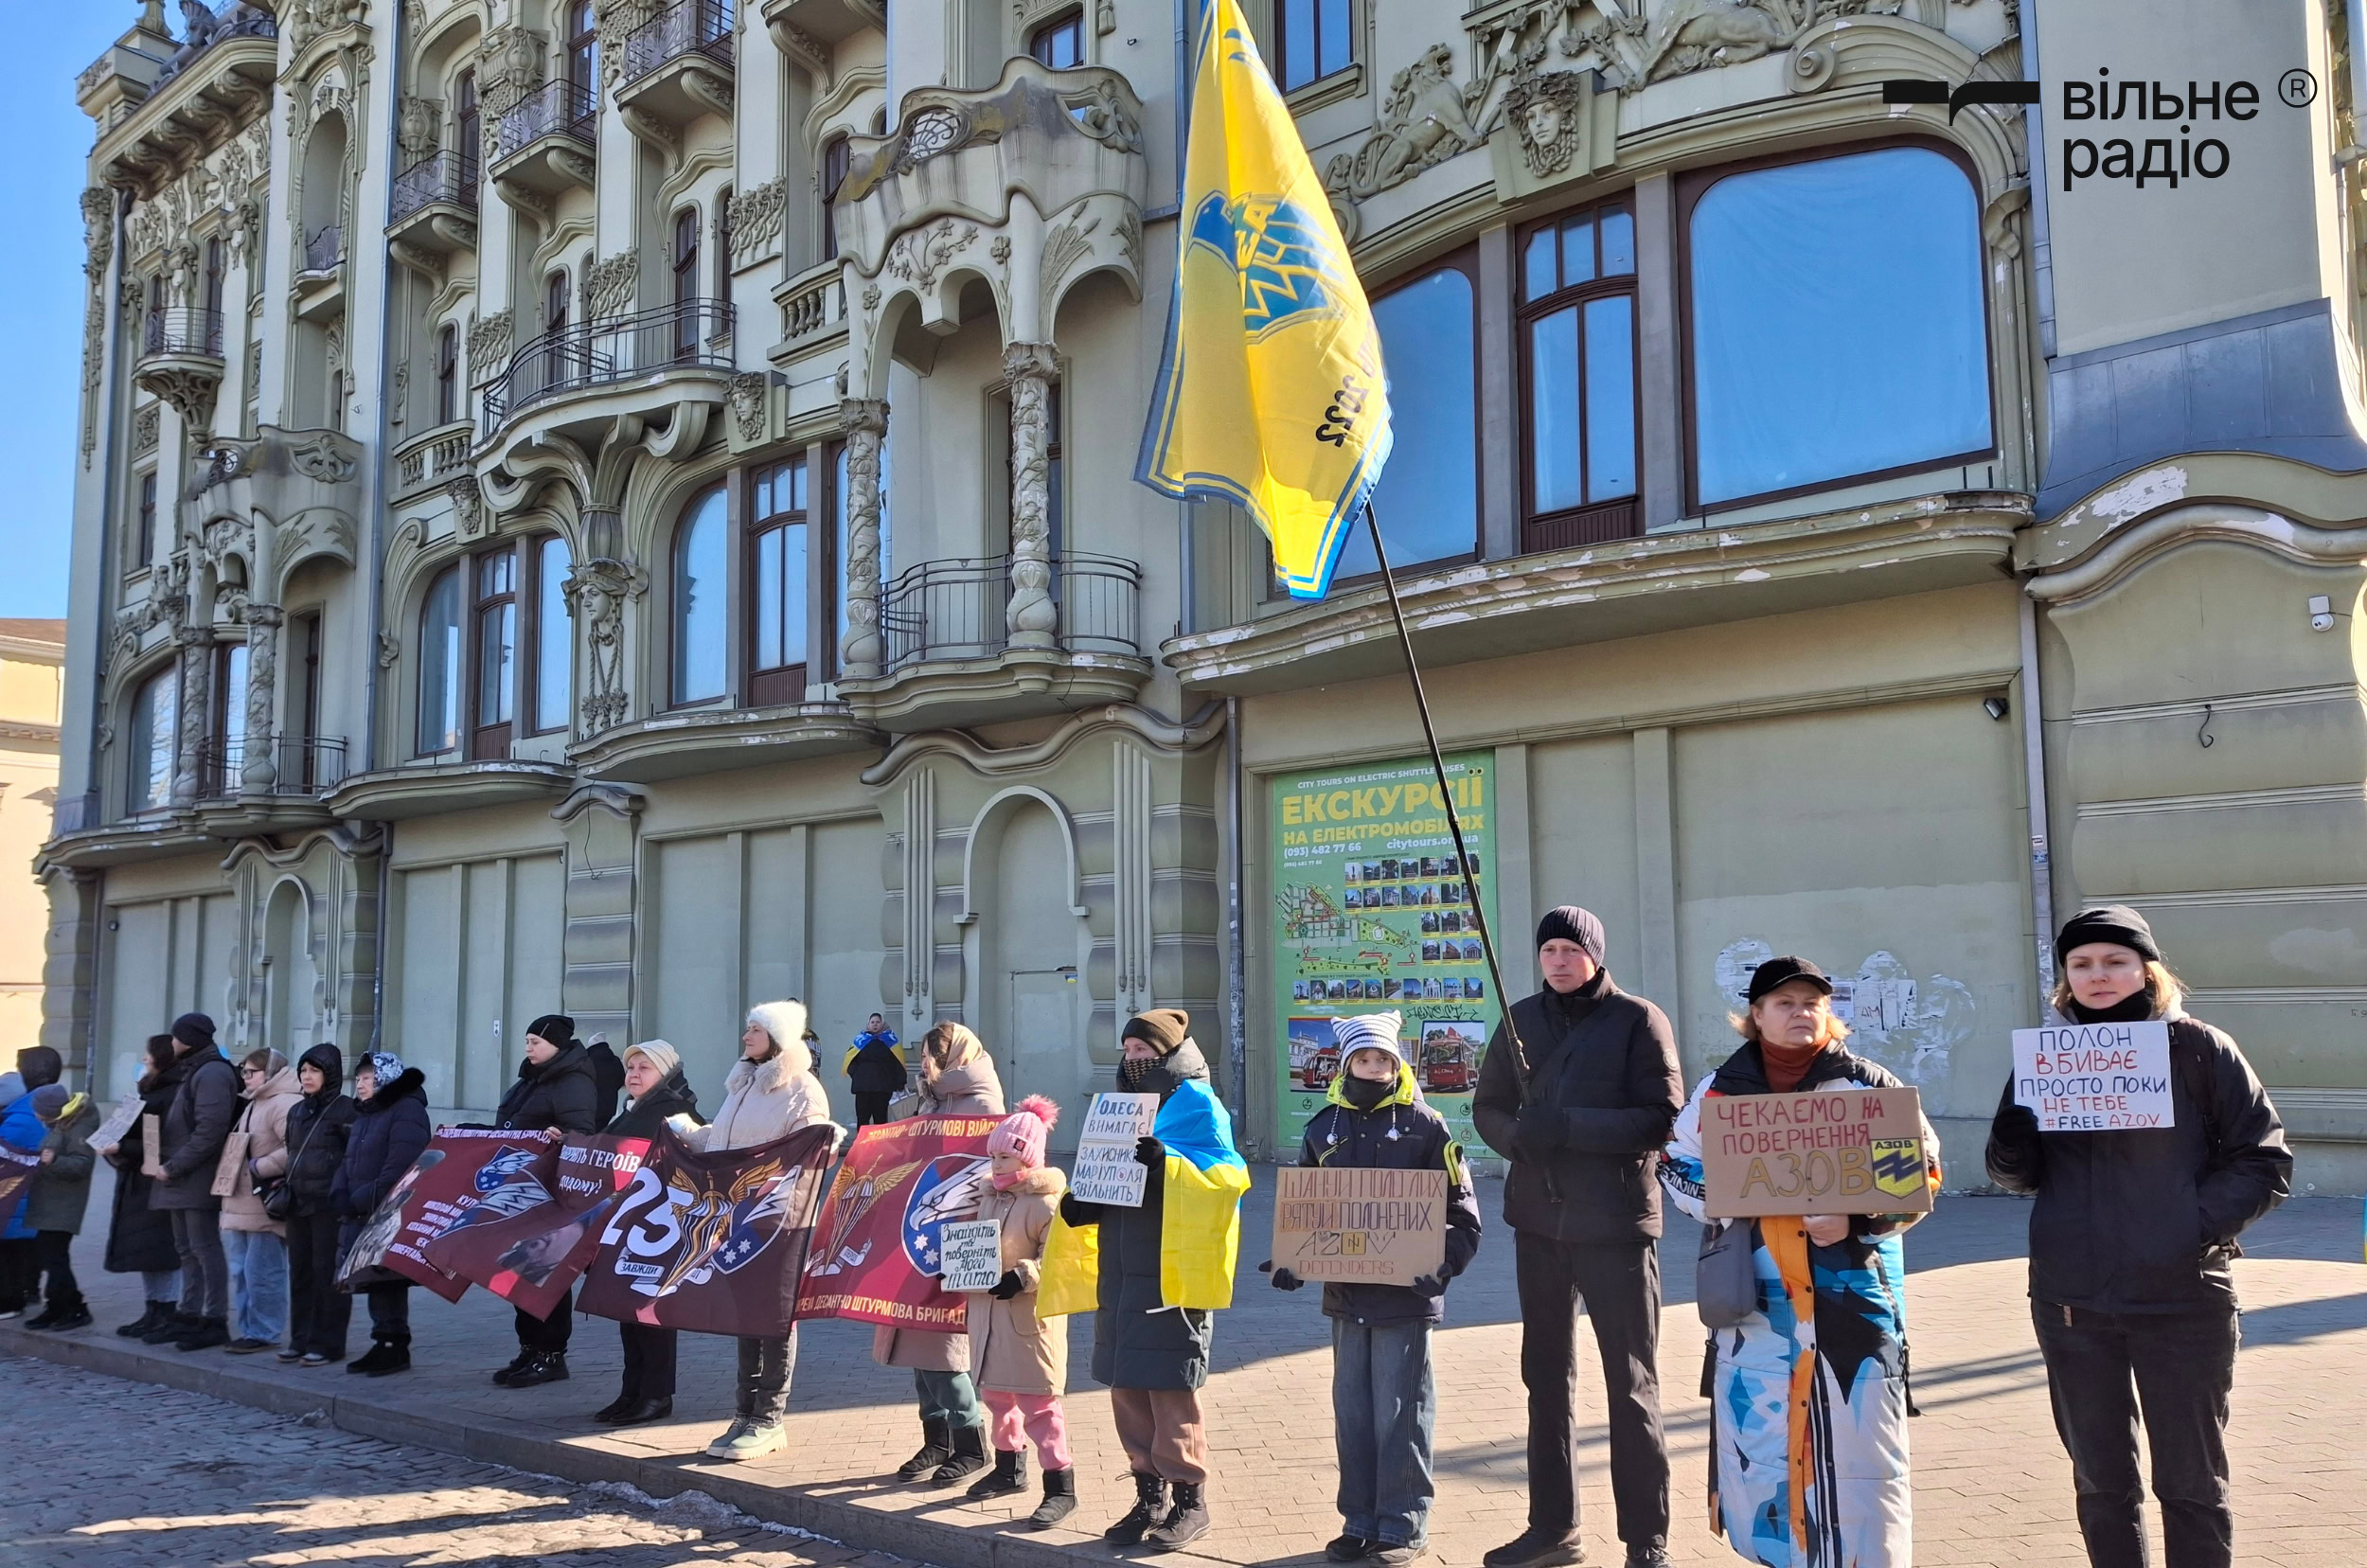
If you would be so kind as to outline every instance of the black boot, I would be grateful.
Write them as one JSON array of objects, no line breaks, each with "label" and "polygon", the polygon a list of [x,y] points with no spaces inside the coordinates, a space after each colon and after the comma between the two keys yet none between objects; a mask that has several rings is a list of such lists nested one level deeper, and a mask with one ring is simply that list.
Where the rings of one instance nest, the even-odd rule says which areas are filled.
[{"label": "black boot", "polygon": [[383,1345],[385,1357],[379,1364],[368,1369],[367,1376],[382,1377],[409,1370],[411,1366],[408,1340]]},{"label": "black boot", "polygon": [[952,1434],[950,1420],[927,1419],[924,1423],[924,1446],[896,1471],[896,1480],[908,1483],[917,1481],[931,1474],[953,1456]]},{"label": "black boot", "polygon": [[1167,1483],[1158,1475],[1133,1472],[1137,1492],[1136,1503],[1130,1511],[1103,1533],[1103,1540],[1109,1544],[1121,1547],[1137,1545],[1152,1526],[1162,1522],[1168,1510]]},{"label": "black boot", "polygon": [[1044,1529],[1065,1519],[1077,1506],[1074,1469],[1044,1470],[1042,1474],[1043,1496],[1038,1506],[1023,1523],[1027,1529]]},{"label": "black boot", "polygon": [[148,1333],[175,1311],[174,1304],[168,1301],[148,1301],[142,1316],[134,1322],[121,1326],[116,1331],[120,1337],[138,1338]]},{"label": "black boot", "polygon": [[45,1305],[41,1312],[22,1321],[21,1327],[27,1329],[39,1331],[52,1329],[62,1313],[61,1304],[53,1302]]},{"label": "black boot", "polygon": [[[399,1348],[387,1342],[374,1338],[369,1350],[347,1363],[347,1371],[351,1374],[369,1375],[376,1373],[381,1367],[390,1364]],[[407,1359],[407,1348],[402,1352]]]},{"label": "black boot", "polygon": [[175,1341],[196,1329],[204,1321],[201,1316],[182,1312],[176,1309],[160,1318],[158,1322],[139,1337],[144,1345],[161,1345]]},{"label": "black boot", "polygon": [[970,1486],[965,1494],[969,1499],[976,1500],[1025,1491],[1025,1451],[995,1451],[993,1470]]},{"label": "black boot", "polygon": [[538,1354],[535,1350],[522,1345],[517,1354],[510,1363],[491,1374],[491,1380],[495,1384],[507,1386],[531,1364]]},{"label": "black boot", "polygon": [[89,1327],[95,1321],[85,1301],[78,1299],[55,1309],[57,1314],[48,1327],[51,1331],[65,1332]]},{"label": "black boot", "polygon": [[1171,1509],[1163,1523],[1147,1533],[1144,1542],[1159,1550],[1173,1550],[1197,1539],[1210,1529],[1211,1520],[1203,1500],[1201,1484],[1176,1482],[1173,1487],[1173,1502]]},{"label": "black boot", "polygon": [[194,1327],[173,1342],[177,1349],[183,1352],[191,1352],[226,1345],[231,1339],[226,1319],[216,1317],[198,1318]]},{"label": "black boot", "polygon": [[511,1388],[523,1388],[566,1380],[570,1377],[563,1351],[542,1351],[534,1354],[524,1366],[512,1373],[505,1385]]},{"label": "black boot", "polygon": [[987,1468],[987,1428],[983,1424],[953,1429],[951,1456],[938,1467],[929,1478],[931,1484],[938,1486],[950,1485]]}]

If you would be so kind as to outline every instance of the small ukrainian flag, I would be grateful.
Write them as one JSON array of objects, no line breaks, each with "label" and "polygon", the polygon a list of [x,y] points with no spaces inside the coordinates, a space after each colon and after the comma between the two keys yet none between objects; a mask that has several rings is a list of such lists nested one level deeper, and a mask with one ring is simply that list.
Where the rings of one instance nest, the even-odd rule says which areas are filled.
[{"label": "small ukrainian flag", "polygon": [[1230,500],[1245,508],[1272,542],[1276,570],[1293,597],[1320,598],[1390,452],[1392,436],[1379,336],[1342,234],[1290,116],[1255,49],[1236,0],[1214,0],[1203,27],[1186,151],[1178,273],[1163,365],[1138,458],[1137,479],[1166,495]]}]

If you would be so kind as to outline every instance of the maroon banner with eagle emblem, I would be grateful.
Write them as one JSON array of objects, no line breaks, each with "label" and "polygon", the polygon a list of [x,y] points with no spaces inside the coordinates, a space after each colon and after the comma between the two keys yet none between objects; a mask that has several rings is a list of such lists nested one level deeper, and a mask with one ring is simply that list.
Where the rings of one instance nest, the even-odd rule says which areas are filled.
[{"label": "maroon banner with eagle emblem", "polygon": [[916,1117],[861,1129],[829,1195],[797,1309],[800,1318],[838,1317],[931,1332],[958,1333],[966,1327],[966,1297],[943,1289],[940,1234],[946,1223],[974,1219],[989,1167],[986,1140],[1003,1118],[997,1116]]},{"label": "maroon banner with eagle emblem", "polygon": [[755,1148],[702,1153],[686,1149],[669,1129],[660,1133],[624,1188],[589,1210],[605,1215],[577,1306],[590,1315],[705,1333],[776,1338],[788,1333],[822,1190],[822,1177],[835,1151],[839,1129],[825,1123]]},{"label": "maroon banner with eagle emblem", "polygon": [[559,1133],[444,1127],[382,1203],[348,1249],[339,1282],[350,1290],[374,1282],[373,1266],[423,1286],[448,1301],[458,1301],[470,1283],[430,1260],[424,1250],[448,1234],[514,1216],[549,1202]]},{"label": "maroon banner with eagle emblem", "polygon": [[649,1139],[570,1134],[559,1148],[547,1192],[501,1214],[490,1214],[482,1204],[420,1250],[430,1265],[478,1285],[537,1318],[546,1318],[596,1256],[601,1230],[623,1199],[650,1149]]}]

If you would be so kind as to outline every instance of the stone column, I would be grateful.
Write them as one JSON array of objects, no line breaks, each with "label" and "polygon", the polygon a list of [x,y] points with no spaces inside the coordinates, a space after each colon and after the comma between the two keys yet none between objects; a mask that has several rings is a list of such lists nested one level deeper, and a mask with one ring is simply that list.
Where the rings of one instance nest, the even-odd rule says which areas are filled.
[{"label": "stone column", "polygon": [[179,650],[178,741],[171,798],[176,809],[193,806],[199,797],[201,752],[206,740],[214,634],[207,626],[184,626],[176,629],[172,639]]},{"label": "stone column", "polygon": [[840,402],[840,425],[845,436],[847,535],[844,566],[847,628],[839,654],[839,674],[845,679],[869,679],[881,674],[884,651],[880,623],[881,564],[880,521],[881,488],[881,460],[889,407],[884,401],[847,399]]},{"label": "stone column", "polygon": [[1057,359],[1050,344],[1013,343],[1006,347],[1004,365],[1010,396],[1011,501],[1007,641],[1013,647],[1047,649],[1056,646],[1059,609],[1052,597],[1051,506],[1048,465],[1050,384],[1057,374]]},{"label": "stone column", "polygon": [[243,730],[240,793],[247,794],[270,794],[276,783],[276,760],[273,723],[276,655],[284,612],[280,606],[249,602],[242,615],[248,629],[247,688]]}]

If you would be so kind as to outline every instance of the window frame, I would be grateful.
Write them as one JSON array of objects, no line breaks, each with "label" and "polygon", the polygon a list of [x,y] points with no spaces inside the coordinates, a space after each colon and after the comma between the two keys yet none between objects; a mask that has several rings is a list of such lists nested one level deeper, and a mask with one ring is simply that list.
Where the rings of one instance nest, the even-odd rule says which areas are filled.
[{"label": "window frame", "polygon": [[[763,707],[800,704],[813,682],[813,591],[817,571],[818,508],[816,480],[808,448],[796,447],[779,455],[746,465],[735,489],[741,497],[736,558],[743,585],[734,597],[742,608],[739,646],[746,688],[745,706]],[[797,591],[806,635],[793,659],[770,667],[759,664],[759,619],[763,610],[758,594],[757,554],[765,536],[792,527],[804,528],[805,576]],[[758,515],[755,514],[758,476],[774,470],[802,471],[805,507]]]},{"label": "window frame", "polygon": [[152,570],[160,493],[159,470],[152,466],[134,473],[133,557],[125,569],[127,577]]},{"label": "window frame", "polygon": [[[1357,17],[1358,0],[1341,0],[1346,10],[1344,24],[1347,40],[1345,62],[1328,71],[1322,69],[1323,44],[1322,9],[1326,0],[1274,0],[1272,10],[1272,80],[1277,90],[1286,98],[1358,68],[1357,42],[1360,29]],[[1314,74],[1293,83],[1290,79],[1290,62],[1288,45],[1290,9],[1294,3],[1304,3],[1311,9],[1310,34],[1314,41]]]},{"label": "window frame", "polygon": [[[427,577],[413,619],[418,655],[413,673],[414,700],[411,752],[415,759],[452,758],[456,752],[466,761],[471,723],[469,677],[473,674],[469,602],[465,595],[470,585],[461,579],[461,573],[471,568],[471,559],[465,556],[450,561]],[[448,579],[454,584],[455,620],[458,630],[455,667],[457,673],[446,672],[454,699],[448,741],[430,750],[425,744],[424,719],[428,695],[425,683],[429,644],[427,615]]]},{"label": "window frame", "polygon": [[[203,307],[218,318],[223,313],[226,292],[227,261],[226,249],[221,236],[214,236],[206,240],[204,252],[203,289]],[[221,330],[218,323],[214,330]]]},{"label": "window frame", "polygon": [[[1083,8],[1076,7],[1039,22],[1028,30],[1025,41],[1027,55],[1048,69],[1062,69],[1081,67],[1088,64]],[[1072,66],[1057,66],[1039,52],[1039,44],[1065,31],[1074,32],[1076,59]]]},{"label": "window frame", "polygon": [[596,109],[600,68],[596,9],[593,0],[568,0],[561,15],[563,31],[561,44],[565,80],[589,98],[593,107]]},{"label": "window frame", "polygon": [[[545,558],[553,543],[566,550],[570,574],[574,563],[573,544],[561,533],[543,532],[524,536],[516,543],[520,555],[518,597],[520,606],[519,689],[514,705],[517,734],[528,739],[566,731],[573,721],[574,696],[572,614],[562,611],[569,625],[567,697],[561,712],[555,716],[543,712],[542,694],[544,635]],[[565,579],[561,579],[562,596]]]},{"label": "window frame", "polygon": [[695,307],[700,297],[701,221],[697,205],[686,204],[674,212],[669,250],[674,314],[672,353],[678,361],[697,356],[702,324]]},{"label": "window frame", "polygon": [[460,187],[470,205],[476,205],[482,141],[482,111],[475,72],[471,66],[462,70],[455,79],[454,91],[455,149],[460,164]]},{"label": "window frame", "polygon": [[[172,808],[171,788],[180,761],[179,660],[169,657],[132,686],[125,714],[125,731],[134,743],[126,748],[121,774],[126,817]],[[164,689],[169,682],[174,706],[161,776],[151,769],[159,757],[152,742],[155,729],[151,703],[151,722],[144,727],[137,723],[143,702],[151,692]],[[151,799],[161,777],[163,799]]]},{"label": "window frame", "polygon": [[[1629,220],[1631,237],[1636,233],[1636,203],[1632,189],[1601,195],[1518,225],[1513,230],[1510,261],[1517,433],[1515,502],[1519,554],[1527,555],[1642,537],[1645,528],[1644,385],[1642,371],[1641,258],[1630,272],[1607,278],[1600,275],[1581,284],[1559,287],[1533,301],[1524,298],[1523,257],[1531,236],[1585,213],[1600,255],[1600,219],[1607,211],[1624,211]],[[1630,300],[1630,386],[1636,487],[1631,497],[1602,500],[1540,513],[1536,504],[1533,373],[1530,333],[1532,323],[1568,309],[1577,310],[1582,331],[1585,307],[1595,299],[1624,295]],[[1535,536],[1546,526],[1570,526],[1590,515],[1605,516],[1623,504],[1629,511],[1629,527],[1621,533],[1586,532],[1576,539],[1544,542]],[[1587,400],[1581,346],[1579,429],[1585,429]]]},{"label": "window frame", "polygon": [[[742,487],[744,470],[737,470],[698,486],[678,505],[667,543],[667,664],[665,673],[666,708],[669,710],[739,705],[733,647],[737,592],[734,586],[735,520],[740,508],[734,504],[734,492]],[[721,689],[704,697],[682,697],[684,663],[683,553],[689,529],[711,497],[722,498],[723,603],[721,607],[723,671]]]},{"label": "window frame", "polygon": [[838,238],[834,217],[834,204],[837,193],[851,171],[851,146],[848,134],[842,131],[825,137],[816,165],[821,204],[821,260],[826,261],[839,258]]},{"label": "window frame", "polygon": [[[503,761],[509,757],[519,729],[524,617],[519,605],[520,562],[518,559],[519,540],[503,542],[463,558],[468,572],[463,635],[464,663],[468,678],[464,695],[467,761]],[[486,670],[483,663],[490,646],[482,632],[489,615],[501,610],[508,611],[509,641],[507,717],[491,721],[485,719]],[[507,556],[507,585],[488,590],[487,573]]]},{"label": "window frame", "polygon": [[[1962,150],[1938,137],[1911,134],[1820,145],[1683,172],[1677,176],[1674,205],[1673,277],[1679,389],[1677,414],[1682,442],[1681,493],[1687,517],[1703,517],[1940,469],[1995,460],[2002,453],[1999,380],[1995,337],[1996,310],[1989,272],[1988,241],[1981,221],[1984,191],[1978,169]],[[1940,153],[1955,165],[1967,183],[1975,213],[1976,274],[1980,280],[1982,357],[1987,394],[1990,444],[1984,449],[1921,459],[1879,470],[1830,477],[1800,485],[1705,504],[1700,499],[1694,360],[1694,304],[1691,286],[1692,218],[1700,197],[1725,178],[1772,169],[1907,147]]]},{"label": "window frame", "polygon": [[458,383],[458,331],[456,324],[448,322],[439,329],[436,341],[436,421],[438,425],[449,425],[462,418]]},{"label": "window frame", "polygon": [[731,299],[733,279],[731,247],[732,235],[730,215],[733,194],[731,187],[727,186],[720,188],[714,200],[711,226],[715,250],[712,296],[720,302],[727,302]]}]

